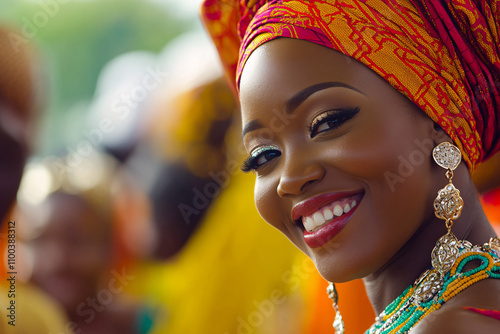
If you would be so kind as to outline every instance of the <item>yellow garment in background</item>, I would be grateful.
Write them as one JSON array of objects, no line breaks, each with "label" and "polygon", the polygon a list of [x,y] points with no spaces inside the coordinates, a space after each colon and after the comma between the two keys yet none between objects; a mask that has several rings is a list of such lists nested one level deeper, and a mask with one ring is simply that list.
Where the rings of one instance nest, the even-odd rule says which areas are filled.
[{"label": "yellow garment in background", "polygon": [[17,279],[16,284],[15,301],[16,309],[15,326],[9,325],[7,321],[11,321],[7,315],[7,308],[10,304],[10,300],[7,293],[9,288],[5,285],[0,285],[0,334],[72,334],[74,329],[69,321],[65,316],[63,309],[58,305],[47,295],[40,290],[29,284],[22,284]]},{"label": "yellow garment in background", "polygon": [[195,334],[272,333],[301,333],[303,322],[302,314],[304,282],[315,269],[308,261],[287,239],[261,219],[253,204],[253,192],[254,176],[232,171],[230,183],[213,203],[200,227],[177,258],[155,269],[151,267],[137,270],[134,289],[150,289],[149,294],[155,297],[157,303],[166,308],[166,316],[160,316],[152,334],[177,333]]}]

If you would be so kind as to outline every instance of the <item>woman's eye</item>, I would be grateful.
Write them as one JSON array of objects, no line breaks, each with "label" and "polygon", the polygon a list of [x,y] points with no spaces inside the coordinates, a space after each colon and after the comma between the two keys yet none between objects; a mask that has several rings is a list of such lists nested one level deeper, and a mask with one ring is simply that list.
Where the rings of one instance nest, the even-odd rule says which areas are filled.
[{"label": "woman's eye", "polygon": [[252,170],[257,170],[261,166],[265,164],[275,158],[280,156],[281,154],[277,146],[273,145],[268,146],[260,147],[253,151],[249,157],[244,161],[242,165],[241,170],[245,172],[248,172]]},{"label": "woman's eye", "polygon": [[311,139],[320,133],[338,128],[339,127],[352,118],[360,111],[359,107],[351,109],[332,110],[321,114],[314,119],[309,128],[310,134]]},{"label": "woman's eye", "polygon": [[274,158],[280,156],[280,152],[275,150],[271,150],[273,151],[267,151],[263,153],[261,153],[257,158],[256,156],[255,161],[256,167],[258,167],[268,162]]}]

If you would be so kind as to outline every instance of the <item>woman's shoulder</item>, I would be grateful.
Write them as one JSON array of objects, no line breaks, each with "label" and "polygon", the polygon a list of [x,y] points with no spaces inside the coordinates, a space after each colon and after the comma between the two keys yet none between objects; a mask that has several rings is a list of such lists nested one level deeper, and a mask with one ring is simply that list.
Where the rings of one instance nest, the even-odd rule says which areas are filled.
[{"label": "woman's shoulder", "polygon": [[435,334],[452,333],[456,334],[483,333],[500,333],[500,320],[490,317],[481,314],[464,308],[459,308],[455,309],[448,309],[441,312],[435,311],[421,321],[410,333],[413,334]]},{"label": "woman's shoulder", "polygon": [[500,279],[487,279],[473,285],[450,300],[438,310],[431,313],[419,322],[411,332],[411,334],[456,333],[476,333],[480,332],[491,333],[500,333]]}]

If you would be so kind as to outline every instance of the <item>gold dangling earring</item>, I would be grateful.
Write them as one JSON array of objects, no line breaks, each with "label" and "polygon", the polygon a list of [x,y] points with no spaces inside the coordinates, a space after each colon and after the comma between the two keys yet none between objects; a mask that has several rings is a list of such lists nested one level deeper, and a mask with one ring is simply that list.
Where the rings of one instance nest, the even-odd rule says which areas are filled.
[{"label": "gold dangling earring", "polygon": [[429,301],[442,289],[444,282],[444,277],[457,260],[459,251],[459,242],[456,237],[451,231],[453,221],[459,217],[463,208],[463,200],[460,196],[460,191],[452,184],[453,172],[461,162],[461,152],[456,146],[448,142],[443,142],[435,147],[433,151],[433,157],[435,162],[441,167],[447,170],[445,175],[448,180],[448,184],[443,188],[438,191],[438,195],[433,204],[436,217],[445,220],[445,225],[447,229],[447,233],[438,240],[431,254],[431,262],[435,272],[428,270],[414,283],[419,286],[415,292],[414,297],[414,304],[418,304]]},{"label": "gold dangling earring", "polygon": [[453,172],[461,162],[461,152],[456,146],[444,141],[433,149],[433,157],[436,163],[441,167],[447,169],[446,176],[448,180],[448,184],[442,189],[438,191],[438,195],[434,202],[435,215],[439,218],[445,220],[445,225],[448,230],[446,234],[437,241],[436,245],[431,254],[432,266],[440,273],[442,277],[451,269],[458,255],[458,240],[451,231],[453,220],[457,219],[461,214],[463,207],[463,200],[460,196],[460,191],[452,184]]},{"label": "gold dangling earring", "polygon": [[335,287],[333,283],[330,283],[327,289],[327,292],[329,297],[333,302],[333,307],[335,311],[335,318],[333,324],[334,329],[336,334],[344,334],[345,328],[343,320],[338,307],[338,295],[336,291]]}]

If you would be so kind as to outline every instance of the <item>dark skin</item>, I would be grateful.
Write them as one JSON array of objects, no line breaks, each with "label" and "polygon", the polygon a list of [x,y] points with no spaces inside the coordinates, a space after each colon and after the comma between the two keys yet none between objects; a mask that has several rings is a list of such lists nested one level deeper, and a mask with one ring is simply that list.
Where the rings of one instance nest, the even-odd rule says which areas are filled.
[{"label": "dark skin", "polygon": [[[437,193],[446,183],[445,170],[435,164],[431,156],[431,148],[444,141],[452,142],[445,132],[440,129],[415,105],[367,67],[337,52],[309,42],[283,38],[266,43],[255,50],[245,65],[240,82],[240,93],[243,126],[254,124],[242,139],[249,154],[257,148],[272,144],[278,148],[261,155],[257,160],[255,194],[256,206],[263,218],[283,233],[299,248],[313,260],[324,278],[333,282],[343,282],[363,277],[370,300],[376,313],[380,312],[430,266],[430,254],[438,238],[446,233],[444,222],[435,217],[432,205]],[[339,192],[360,192],[364,194],[355,212],[340,233],[322,247],[308,247],[303,238],[304,229],[300,219],[294,221],[290,213],[297,203],[321,194]],[[462,215],[453,226],[453,232],[460,239],[466,239],[475,244],[482,244],[495,234],[482,210],[466,164],[462,162],[455,171],[453,182],[460,191],[465,203]],[[470,306],[499,309],[498,293],[493,296],[492,291],[500,292],[500,281],[488,280],[462,293],[419,324],[413,331],[418,333],[423,326],[426,333],[438,332],[448,313],[462,313],[461,306]],[[291,114],[286,111],[287,101],[306,88],[325,82],[337,84],[317,90],[300,103]],[[498,331],[500,322],[493,322],[480,315],[468,314],[469,322],[457,330],[465,332],[491,325]],[[326,122],[323,117],[343,110],[359,110],[354,116],[331,118]],[[388,173],[401,176],[397,182],[390,178]],[[403,161],[412,161],[404,170]],[[283,116],[276,121],[277,112]],[[472,293],[475,289],[484,293]]]},{"label": "dark skin", "polygon": [[[34,252],[34,266],[32,282],[56,299],[64,308],[69,319],[76,324],[75,331],[82,334],[89,333],[97,334],[102,333],[136,333],[137,306],[122,301],[119,293],[115,293],[111,303],[102,306],[96,298],[101,289],[105,289],[110,279],[107,274],[111,271],[111,251],[110,247],[111,239],[110,222],[84,201],[76,195],[70,195],[63,193],[53,193],[42,205],[39,215],[44,217],[40,212],[46,212],[45,219],[39,222],[43,227],[36,238],[31,241],[31,246]],[[96,306],[90,305],[87,298],[94,298]],[[91,309],[93,316],[89,315]]]},{"label": "dark skin", "polygon": [[13,110],[8,104],[1,100],[0,95],[0,174],[2,189],[0,196],[0,225],[15,199],[16,194],[19,186],[24,166],[29,150],[28,141],[29,122]]}]

